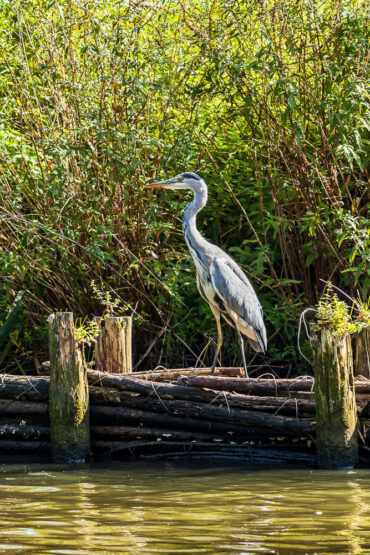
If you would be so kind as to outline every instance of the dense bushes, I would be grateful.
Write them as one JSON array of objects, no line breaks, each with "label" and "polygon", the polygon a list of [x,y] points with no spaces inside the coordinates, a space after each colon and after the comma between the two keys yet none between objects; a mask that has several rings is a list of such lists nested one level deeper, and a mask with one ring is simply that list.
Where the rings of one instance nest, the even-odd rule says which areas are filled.
[{"label": "dense bushes", "polygon": [[[135,361],[145,366],[193,364],[200,354],[209,363],[214,324],[210,311],[197,294],[193,267],[183,242],[179,217],[189,198],[172,194],[150,195],[141,189],[145,181],[195,169],[210,185],[210,201],[198,223],[207,237],[229,251],[243,266],[254,283],[266,312],[270,337],[270,358],[294,360],[297,315],[303,306],[315,302],[325,279],[365,299],[369,289],[369,248],[367,226],[368,87],[365,4],[336,0],[323,3],[301,1],[293,2],[177,1],[149,3],[87,1],[31,2],[2,3],[0,45],[0,93],[1,97],[0,146],[0,192],[1,196],[0,263],[2,279],[0,305],[5,311],[20,290],[25,290],[27,309],[10,341],[19,361],[22,353],[45,349],[45,314],[55,309],[71,309],[80,315],[100,313],[103,309],[91,285],[92,279],[121,298],[121,307],[136,313]],[[224,363],[238,363],[236,346],[224,351]]]}]

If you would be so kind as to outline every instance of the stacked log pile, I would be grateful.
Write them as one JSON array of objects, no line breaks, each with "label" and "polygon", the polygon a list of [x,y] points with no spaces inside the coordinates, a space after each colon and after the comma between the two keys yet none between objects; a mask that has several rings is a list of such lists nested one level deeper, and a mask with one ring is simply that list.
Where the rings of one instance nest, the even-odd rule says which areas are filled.
[{"label": "stacked log pile", "polygon": [[[229,369],[226,376],[209,376],[209,371],[182,370],[124,375],[107,374],[88,369],[92,451],[94,455],[118,453],[132,457],[154,457],[177,458],[185,455],[207,460],[216,458],[268,462],[298,461],[315,462],[315,403],[313,393],[313,379],[247,379],[235,376],[235,370]],[[31,377],[3,375],[0,379],[0,453],[8,451],[25,452],[29,451],[50,452],[49,405],[49,377]],[[361,426],[360,431],[364,446],[370,441],[370,381],[356,381],[356,397]]]}]

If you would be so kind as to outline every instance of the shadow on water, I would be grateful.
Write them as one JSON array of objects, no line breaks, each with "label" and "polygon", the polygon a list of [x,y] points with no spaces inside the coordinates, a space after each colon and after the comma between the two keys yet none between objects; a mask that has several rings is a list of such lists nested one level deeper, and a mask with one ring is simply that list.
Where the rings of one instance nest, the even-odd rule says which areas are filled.
[{"label": "shadow on water", "polygon": [[289,468],[270,469],[220,465],[126,462],[112,462],[80,466],[58,465],[0,465],[0,552],[65,553],[81,554],[98,553],[368,553],[370,549],[370,479],[367,470],[341,471],[300,470]]}]

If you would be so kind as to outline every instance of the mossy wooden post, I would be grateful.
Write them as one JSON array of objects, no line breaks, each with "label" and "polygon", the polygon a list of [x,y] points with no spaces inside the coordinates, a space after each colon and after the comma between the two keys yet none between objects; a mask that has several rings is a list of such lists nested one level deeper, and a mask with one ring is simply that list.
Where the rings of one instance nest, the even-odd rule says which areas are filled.
[{"label": "mossy wooden post", "polygon": [[320,333],[316,333],[311,340],[313,350],[315,385],[317,440],[317,453],[319,467],[328,469],[351,468],[358,462],[357,416],[354,386],[351,340],[350,336],[336,337],[328,329],[322,329]]},{"label": "mossy wooden post", "polygon": [[109,317],[105,319],[98,317],[94,318],[100,328],[100,334],[96,343],[95,352],[96,364],[96,368],[101,371],[109,373],[132,373],[132,367],[131,341],[132,327],[132,316],[128,317]]},{"label": "mossy wooden post", "polygon": [[56,462],[84,462],[90,455],[89,391],[85,367],[83,363],[82,354],[75,338],[73,318],[73,313],[67,312],[52,314],[49,318],[50,380],[49,395],[50,430],[52,458]]},{"label": "mossy wooden post", "polygon": [[369,379],[370,377],[370,328],[368,327],[359,332],[355,334],[353,339],[354,347],[354,375],[359,376],[361,375]]}]

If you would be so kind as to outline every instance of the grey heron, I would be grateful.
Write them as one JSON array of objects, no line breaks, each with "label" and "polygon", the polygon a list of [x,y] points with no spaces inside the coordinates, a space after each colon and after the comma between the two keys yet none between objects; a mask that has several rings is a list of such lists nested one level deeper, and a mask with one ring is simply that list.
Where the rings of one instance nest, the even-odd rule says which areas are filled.
[{"label": "grey heron", "polygon": [[182,225],[184,237],[196,267],[197,286],[201,296],[207,301],[216,319],[218,336],[216,351],[214,357],[211,371],[213,375],[218,356],[223,342],[221,323],[221,316],[225,319],[227,323],[236,329],[241,352],[245,376],[248,378],[243,335],[256,352],[265,352],[267,348],[266,328],[264,324],[262,307],[249,280],[237,263],[219,247],[208,242],[199,232],[196,225],[196,215],[207,205],[208,191],[205,181],[193,172],[184,172],[171,179],[150,184],[145,186],[146,188],[185,189],[193,191],[194,195],[193,201],[184,209],[182,220]]}]

